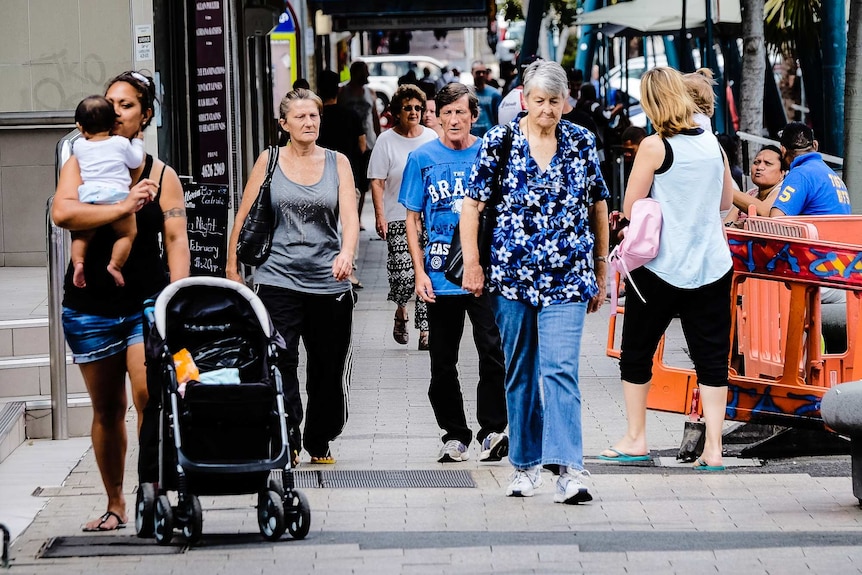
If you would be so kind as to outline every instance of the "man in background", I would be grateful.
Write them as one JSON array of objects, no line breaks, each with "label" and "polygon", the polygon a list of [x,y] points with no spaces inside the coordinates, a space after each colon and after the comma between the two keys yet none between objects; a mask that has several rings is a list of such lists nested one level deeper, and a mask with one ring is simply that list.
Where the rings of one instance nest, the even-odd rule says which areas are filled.
[{"label": "man in background", "polygon": [[808,215],[851,214],[850,198],[845,183],[823,160],[822,155],[818,153],[819,143],[814,138],[812,129],[800,122],[790,122],[782,131],[780,137],[781,151],[785,162],[789,167],[789,171],[785,177],[780,191],[770,211],[770,217],[786,215]]},{"label": "man in background", "polygon": [[486,65],[480,61],[475,61],[472,66],[472,73],[474,81],[475,93],[479,101],[479,116],[477,121],[473,125],[471,133],[476,136],[481,137],[493,126],[497,124],[498,120],[498,107],[502,99],[500,92],[488,84],[489,73],[490,71]]}]

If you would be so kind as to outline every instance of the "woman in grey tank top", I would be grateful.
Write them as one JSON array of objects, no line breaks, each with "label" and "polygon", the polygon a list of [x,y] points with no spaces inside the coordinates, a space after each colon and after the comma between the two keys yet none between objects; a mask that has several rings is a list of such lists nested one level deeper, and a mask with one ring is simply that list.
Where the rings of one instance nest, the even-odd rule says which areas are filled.
[{"label": "woman in grey tank top", "polygon": [[[272,250],[268,259],[256,269],[254,276],[257,291],[288,348],[278,365],[282,374],[293,454],[297,463],[302,444],[314,463],[335,463],[328,444],[340,435],[347,420],[351,345],[352,314],[354,302],[349,279],[358,242],[359,224],[352,171],[348,159],[342,154],[316,146],[323,103],[311,90],[299,89],[288,93],[281,102],[279,126],[291,136],[288,145],[278,149],[279,159],[271,184],[271,200],[276,219]],[[258,159],[249,177],[237,214],[228,249],[227,277],[241,282],[236,255],[237,238],[265,176],[269,153],[264,152]],[[307,351],[307,417],[302,435],[299,430],[303,415],[298,376],[300,337]]]}]

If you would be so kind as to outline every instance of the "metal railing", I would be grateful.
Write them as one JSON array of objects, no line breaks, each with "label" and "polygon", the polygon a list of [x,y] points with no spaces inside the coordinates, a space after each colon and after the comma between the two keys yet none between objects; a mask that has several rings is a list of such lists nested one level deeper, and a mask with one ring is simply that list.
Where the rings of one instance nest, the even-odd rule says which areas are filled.
[{"label": "metal railing", "polygon": [[[751,167],[748,159],[754,156],[750,153],[750,149],[753,144],[759,148],[765,145],[773,145],[780,148],[780,142],[775,140],[758,136],[741,131],[736,133],[740,140],[741,146],[741,154],[744,184],[743,189],[749,189],[753,184],[750,177],[751,171]],[[825,163],[833,165],[840,176],[843,169],[843,158],[820,152]]]},{"label": "metal railing", "polygon": [[[51,216],[53,196],[47,201],[46,214],[46,224],[48,279],[48,320],[52,421],[52,438],[56,440],[69,438],[66,357],[66,350],[61,317],[64,273],[68,260],[70,236],[69,232],[55,225]],[[55,185],[59,179],[60,170],[72,153],[72,144],[81,134],[75,129],[59,140],[56,149],[55,162],[56,174]]]},{"label": "metal railing", "polygon": [[[751,142],[752,143],[762,145],[774,145],[780,147],[780,142],[771,139],[765,138],[744,132],[739,131],[737,135],[741,140],[743,148],[743,159],[747,158],[747,148]],[[820,152],[824,162],[843,168],[843,158],[836,156]],[[745,173],[749,173],[747,169]]]}]

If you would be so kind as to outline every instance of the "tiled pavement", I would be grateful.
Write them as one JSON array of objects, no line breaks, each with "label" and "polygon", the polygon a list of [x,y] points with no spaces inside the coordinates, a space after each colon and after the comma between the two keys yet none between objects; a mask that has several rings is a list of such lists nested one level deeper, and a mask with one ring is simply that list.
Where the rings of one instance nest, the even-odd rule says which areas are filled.
[{"label": "tiled pavement", "polygon": [[[81,536],[80,524],[103,511],[100,481],[90,450],[61,485],[44,485],[37,473],[31,478],[34,491],[39,486],[46,504],[30,526],[12,543],[12,573],[333,573],[632,573],[856,573],[862,564],[862,512],[851,492],[848,457],[833,458],[840,473],[794,473],[792,462],[777,469],[741,467],[722,473],[700,473],[672,464],[672,457],[661,457],[657,466],[625,467],[588,460],[594,502],[576,507],[552,504],[553,480],[546,472],[544,485],[533,498],[517,499],[502,495],[512,469],[506,461],[480,465],[474,443],[470,462],[444,465],[435,461],[440,435],[426,396],[429,371],[428,353],[416,351],[418,333],[411,327],[411,344],[401,347],[390,337],[394,305],[386,301],[385,248],[370,229],[362,234],[358,273],[364,285],[355,314],[355,359],[350,400],[350,418],[342,437],[332,445],[338,463],[325,470],[469,470],[476,488],[444,489],[304,489],[312,508],[311,532],[304,541],[265,542],[259,537],[253,496],[203,497],[204,521],[203,545],[186,550],[178,533],[173,554],[144,554],[158,549],[153,542],[137,547],[132,528],[96,535],[122,555],[51,559],[39,558],[41,548],[54,537]],[[592,457],[622,434],[625,424],[616,362],[604,356],[608,307],[586,320],[581,368],[585,452]],[[652,454],[666,456],[679,446],[684,416],[650,412],[649,425]],[[475,421],[476,355],[468,334],[462,345],[461,373],[469,419]],[[125,484],[130,514],[134,500],[133,445]],[[324,469],[304,463],[300,470]],[[134,416],[130,412],[129,429],[134,430]]]}]

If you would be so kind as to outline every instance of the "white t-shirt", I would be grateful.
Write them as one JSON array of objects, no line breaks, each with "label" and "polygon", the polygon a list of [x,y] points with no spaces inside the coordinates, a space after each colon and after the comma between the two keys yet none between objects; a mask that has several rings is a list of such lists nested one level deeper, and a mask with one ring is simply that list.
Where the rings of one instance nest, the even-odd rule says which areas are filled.
[{"label": "white t-shirt", "polygon": [[367,174],[368,178],[384,180],[384,216],[387,222],[406,220],[406,208],[398,202],[398,198],[401,186],[403,173],[409,153],[425,143],[439,138],[434,130],[421,126],[423,131],[418,137],[410,138],[399,135],[393,128],[381,133],[371,154]]},{"label": "white t-shirt", "polygon": [[693,113],[693,119],[698,126],[703,129],[705,133],[712,134],[713,130],[710,117],[702,113]]},{"label": "white t-shirt", "polygon": [[138,138],[130,139],[120,136],[112,136],[104,140],[88,140],[82,137],[76,140],[73,145],[73,151],[79,165],[82,180],[86,184],[100,184],[102,187],[128,191],[131,185],[130,169],[138,168],[144,161],[145,154],[143,140]]},{"label": "white t-shirt", "polygon": [[497,108],[497,123],[501,125],[507,124],[516,118],[519,114],[525,110],[524,103],[521,97],[525,89],[519,86],[509,91],[503,98]]}]

